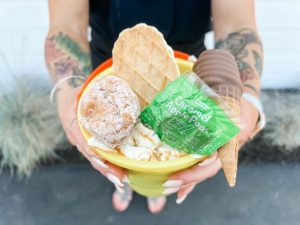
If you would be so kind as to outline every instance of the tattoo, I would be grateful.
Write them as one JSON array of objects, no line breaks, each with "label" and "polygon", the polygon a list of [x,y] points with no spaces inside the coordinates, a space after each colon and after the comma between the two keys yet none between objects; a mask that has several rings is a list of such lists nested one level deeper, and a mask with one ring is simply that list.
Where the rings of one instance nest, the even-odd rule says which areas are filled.
[{"label": "tattoo", "polygon": [[255,62],[255,66],[256,70],[260,77],[262,73],[262,59],[260,55],[254,50],[252,51],[254,58]]},{"label": "tattoo", "polygon": [[[49,70],[55,81],[59,80],[63,77],[74,75],[79,75],[87,77],[91,71],[91,57],[89,52],[84,52],[76,42],[72,40],[69,36],[61,32],[56,35],[50,36],[52,37],[47,38],[45,46],[45,54],[47,66]],[[71,79],[67,81],[71,87],[77,87],[82,84],[82,79]]]},{"label": "tattoo", "polygon": [[[230,51],[235,58],[239,69],[242,82],[244,83],[249,80],[255,79],[256,75],[254,72],[253,68],[246,59],[250,56],[249,53],[249,49],[247,49],[248,46],[253,44],[257,45],[261,48],[261,43],[256,33],[250,29],[246,28],[237,32],[231,33],[225,39],[221,39],[216,42],[215,47],[219,49],[224,49]],[[263,68],[262,67],[262,59],[256,51],[254,57],[256,57],[255,61],[257,65],[257,69]],[[262,73],[257,73],[260,74]],[[254,50],[253,53],[254,54]]]},{"label": "tattoo", "polygon": [[259,93],[257,89],[252,85],[248,84],[244,83],[246,84],[243,84],[243,86],[249,88],[250,89],[258,95],[259,95]]}]

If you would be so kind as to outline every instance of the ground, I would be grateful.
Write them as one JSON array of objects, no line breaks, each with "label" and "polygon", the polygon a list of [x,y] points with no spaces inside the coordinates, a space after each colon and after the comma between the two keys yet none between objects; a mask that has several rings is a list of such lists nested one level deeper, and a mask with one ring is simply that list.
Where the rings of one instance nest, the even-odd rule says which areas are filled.
[{"label": "ground", "polygon": [[123,224],[133,225],[144,223],[148,225],[163,224],[178,224],[203,225],[210,224],[219,225],[223,224],[238,225],[271,225],[295,225],[300,223],[300,210],[299,206],[300,198],[300,181],[299,177],[300,171],[300,164],[288,164],[282,165],[271,163],[254,163],[244,164],[239,167],[237,186],[233,189],[228,187],[222,172],[215,177],[199,185],[193,193],[182,205],[176,205],[174,196],[169,197],[169,201],[165,211],[158,215],[152,215],[147,211],[145,199],[139,196],[135,196],[132,205],[126,213],[117,213],[112,208],[110,199],[113,187],[107,180],[85,163],[79,164],[66,164],[43,167],[28,180],[20,180],[11,177],[7,170],[0,177],[0,197],[1,201],[0,208],[0,225],[81,225],[86,224],[90,225]]}]

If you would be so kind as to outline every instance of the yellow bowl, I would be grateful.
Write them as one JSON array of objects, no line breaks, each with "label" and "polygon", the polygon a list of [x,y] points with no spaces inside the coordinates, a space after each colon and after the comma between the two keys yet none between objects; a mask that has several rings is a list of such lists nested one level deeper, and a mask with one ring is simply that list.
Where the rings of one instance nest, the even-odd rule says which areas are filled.
[{"label": "yellow bowl", "polygon": [[[127,157],[121,154],[103,151],[95,147],[92,148],[94,153],[113,164],[117,165],[123,168],[128,170],[128,174],[129,184],[133,190],[142,195],[149,197],[153,197],[164,196],[163,191],[164,189],[162,185],[168,180],[168,178],[172,173],[188,168],[197,163],[204,160],[207,156],[203,156],[199,158],[195,158],[190,155],[186,155],[177,159],[165,161],[145,161],[135,160]],[[182,59],[176,58],[176,61],[179,67],[181,73],[192,71],[193,63]],[[92,135],[79,124],[80,129],[85,139],[88,140]],[[110,67],[100,72],[97,76],[106,75],[111,74],[112,68]],[[78,122],[80,117],[80,113],[78,111]],[[88,83],[83,92],[84,92],[89,85]]]}]

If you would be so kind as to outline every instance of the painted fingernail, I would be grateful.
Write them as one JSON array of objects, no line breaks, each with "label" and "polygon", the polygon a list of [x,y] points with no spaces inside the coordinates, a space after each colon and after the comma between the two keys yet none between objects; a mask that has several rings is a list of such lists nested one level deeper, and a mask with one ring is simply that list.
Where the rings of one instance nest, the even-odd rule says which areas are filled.
[{"label": "painted fingernail", "polygon": [[95,157],[90,158],[92,159],[94,163],[95,163],[100,167],[106,169],[110,168],[104,163],[104,162],[99,159]]},{"label": "painted fingernail", "polygon": [[176,199],[176,203],[179,204],[180,204],[186,199],[187,195],[186,194],[181,197]]},{"label": "painted fingernail", "polygon": [[162,192],[165,196],[166,195],[172,194],[178,191],[179,189],[179,187],[173,187],[171,188],[167,188]]},{"label": "painted fingernail", "polygon": [[106,177],[109,179],[107,180],[109,180],[116,185],[120,186],[121,187],[125,186],[124,185],[120,180],[119,178],[114,175],[110,173],[107,173]]},{"label": "painted fingernail", "polygon": [[192,157],[196,159],[199,159],[205,157],[204,155],[196,154],[191,154]]},{"label": "painted fingernail", "polygon": [[122,180],[123,183],[125,183],[129,184],[130,182],[128,178],[129,177],[125,175]]},{"label": "painted fingernail", "polygon": [[119,186],[119,185],[114,184],[115,187],[118,191],[119,192],[123,194],[124,192],[124,188]]},{"label": "painted fingernail", "polygon": [[169,180],[162,185],[166,188],[174,187],[177,187],[181,185],[182,185],[183,181],[181,180]]},{"label": "painted fingernail", "polygon": [[209,158],[205,160],[204,161],[199,163],[198,165],[201,166],[206,166],[210,165],[214,160],[215,162],[215,157],[211,157],[213,158]]}]

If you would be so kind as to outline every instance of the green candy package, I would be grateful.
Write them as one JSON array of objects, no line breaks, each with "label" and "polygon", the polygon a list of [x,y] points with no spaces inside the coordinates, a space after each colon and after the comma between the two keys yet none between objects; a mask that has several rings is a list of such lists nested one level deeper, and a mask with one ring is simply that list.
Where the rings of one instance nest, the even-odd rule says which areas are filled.
[{"label": "green candy package", "polygon": [[191,154],[210,155],[238,134],[240,130],[234,121],[237,117],[221,98],[214,92],[195,74],[191,72],[179,77],[175,80],[169,83],[164,90],[158,93],[152,102],[143,111],[140,116],[142,123],[152,128],[159,136],[163,142],[180,151]]}]

